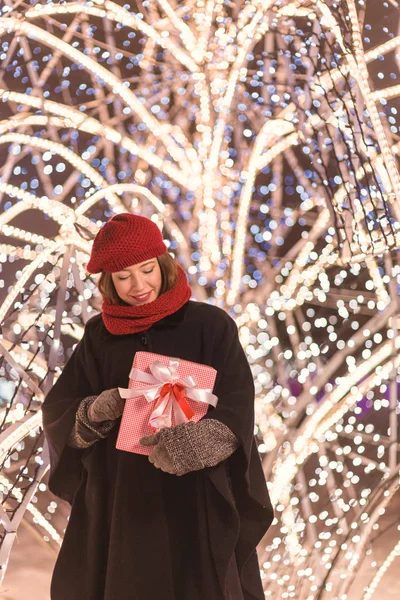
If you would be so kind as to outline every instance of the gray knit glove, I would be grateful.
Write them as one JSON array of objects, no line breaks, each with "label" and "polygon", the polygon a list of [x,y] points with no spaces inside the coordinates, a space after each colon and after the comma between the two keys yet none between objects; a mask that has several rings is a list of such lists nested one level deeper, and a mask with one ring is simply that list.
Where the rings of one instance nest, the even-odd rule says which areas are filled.
[{"label": "gray knit glove", "polygon": [[166,428],[153,435],[142,438],[139,443],[144,446],[156,446],[149,456],[149,461],[157,468],[174,475],[181,476],[187,473],[216,465],[229,457],[237,448],[239,444],[237,438],[229,428],[219,421],[211,419],[203,419],[197,423],[191,422],[185,423],[172,428]]},{"label": "gray knit glove", "polygon": [[107,390],[101,393],[90,405],[87,412],[89,420],[94,423],[99,423],[105,421],[111,420],[113,421],[121,417],[124,409],[125,400],[121,398],[117,388],[112,388],[114,389]]},{"label": "gray knit glove", "polygon": [[99,440],[106,438],[115,424],[115,420],[122,414],[125,400],[121,399],[116,388],[104,392],[98,396],[92,396],[84,398],[78,408],[74,425],[70,433],[68,441],[68,445],[74,448],[84,449],[89,447]]}]

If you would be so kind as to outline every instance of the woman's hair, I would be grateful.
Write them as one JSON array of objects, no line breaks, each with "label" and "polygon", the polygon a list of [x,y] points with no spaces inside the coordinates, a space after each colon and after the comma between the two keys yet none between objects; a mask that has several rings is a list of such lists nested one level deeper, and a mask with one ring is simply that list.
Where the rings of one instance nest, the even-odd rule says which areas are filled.
[{"label": "woman's hair", "polygon": [[[177,264],[172,256],[167,252],[157,257],[161,272],[162,280],[160,295],[170,290],[175,285],[177,278]],[[126,303],[118,296],[110,273],[102,272],[98,284],[99,291],[113,305],[126,305]]]}]

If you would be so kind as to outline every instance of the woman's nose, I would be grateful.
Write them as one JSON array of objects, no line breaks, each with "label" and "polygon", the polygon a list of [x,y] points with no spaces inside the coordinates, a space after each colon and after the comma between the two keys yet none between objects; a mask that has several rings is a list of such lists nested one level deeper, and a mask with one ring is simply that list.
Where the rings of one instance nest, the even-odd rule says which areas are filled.
[{"label": "woman's nose", "polygon": [[140,291],[143,287],[143,282],[141,278],[139,277],[133,277],[132,280],[131,285],[131,289],[134,291]]}]

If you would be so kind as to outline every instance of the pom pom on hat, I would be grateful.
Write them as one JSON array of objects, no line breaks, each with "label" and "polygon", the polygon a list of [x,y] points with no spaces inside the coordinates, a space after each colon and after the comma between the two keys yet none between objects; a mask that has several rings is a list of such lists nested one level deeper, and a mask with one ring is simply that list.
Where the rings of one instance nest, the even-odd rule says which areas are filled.
[{"label": "pom pom on hat", "polygon": [[90,258],[87,268],[88,272],[92,274],[103,272],[112,273],[161,255],[167,252],[167,248],[164,243],[162,235],[157,225],[148,218],[130,213],[124,213],[113,216],[107,223],[101,227],[94,240]]}]

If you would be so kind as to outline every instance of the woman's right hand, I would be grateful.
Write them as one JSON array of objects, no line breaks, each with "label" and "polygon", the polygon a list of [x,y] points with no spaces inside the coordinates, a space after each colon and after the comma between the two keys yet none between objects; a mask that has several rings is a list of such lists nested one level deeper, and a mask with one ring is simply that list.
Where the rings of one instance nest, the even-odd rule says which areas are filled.
[{"label": "woman's right hand", "polygon": [[99,423],[108,420],[116,420],[122,415],[125,403],[125,400],[121,398],[117,388],[104,391],[100,394],[87,409],[88,418],[94,423]]}]

